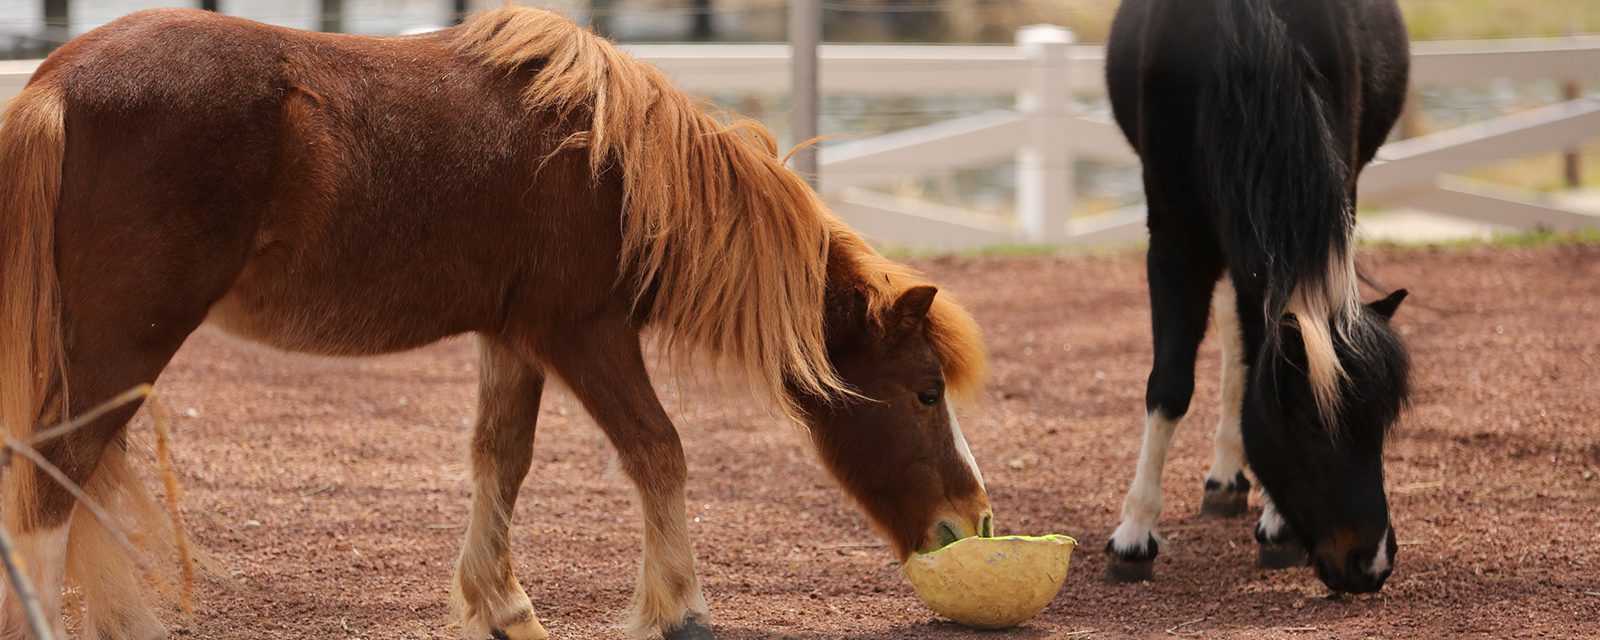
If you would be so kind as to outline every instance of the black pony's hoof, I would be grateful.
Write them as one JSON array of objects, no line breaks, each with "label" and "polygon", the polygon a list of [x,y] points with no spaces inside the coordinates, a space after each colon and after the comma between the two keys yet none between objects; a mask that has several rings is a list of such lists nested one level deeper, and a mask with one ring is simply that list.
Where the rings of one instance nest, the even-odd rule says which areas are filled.
[{"label": "black pony's hoof", "polygon": [[1244,514],[1248,508],[1248,490],[1242,491],[1235,491],[1226,488],[1217,490],[1206,489],[1200,509],[1200,516],[1220,518],[1235,518]]},{"label": "black pony's hoof", "polygon": [[1204,484],[1204,495],[1199,514],[1206,517],[1233,518],[1244,514],[1248,508],[1248,497],[1251,484],[1241,471],[1226,484],[1208,478]]},{"label": "black pony's hoof", "polygon": [[715,636],[710,627],[692,615],[685,618],[684,623],[681,627],[664,633],[664,640],[714,640]]},{"label": "black pony's hoof", "polygon": [[1150,581],[1153,576],[1154,560],[1159,552],[1159,542],[1152,531],[1148,536],[1142,548],[1136,547],[1126,550],[1117,549],[1114,538],[1108,541],[1105,548],[1107,559],[1106,582],[1110,584],[1123,584]]},{"label": "black pony's hoof", "polygon": [[1108,584],[1126,584],[1150,581],[1154,574],[1154,560],[1122,560],[1111,554],[1108,558],[1105,579]]},{"label": "black pony's hoof", "polygon": [[1298,541],[1291,539],[1280,542],[1260,542],[1258,548],[1258,566],[1264,569],[1277,570],[1306,566],[1308,562],[1308,555],[1306,550]]}]

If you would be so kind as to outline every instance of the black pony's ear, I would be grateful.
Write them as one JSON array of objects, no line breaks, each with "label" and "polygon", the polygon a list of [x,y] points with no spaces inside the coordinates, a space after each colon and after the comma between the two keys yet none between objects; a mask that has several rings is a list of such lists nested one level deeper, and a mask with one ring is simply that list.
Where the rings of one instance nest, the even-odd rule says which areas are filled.
[{"label": "black pony's ear", "polygon": [[1391,319],[1403,300],[1409,295],[1407,289],[1398,289],[1382,299],[1369,303],[1366,306],[1373,312],[1378,314],[1387,320]]},{"label": "black pony's ear", "polygon": [[938,290],[933,286],[922,285],[913,287],[901,293],[893,306],[892,316],[897,329],[903,331],[920,330],[930,310]]}]

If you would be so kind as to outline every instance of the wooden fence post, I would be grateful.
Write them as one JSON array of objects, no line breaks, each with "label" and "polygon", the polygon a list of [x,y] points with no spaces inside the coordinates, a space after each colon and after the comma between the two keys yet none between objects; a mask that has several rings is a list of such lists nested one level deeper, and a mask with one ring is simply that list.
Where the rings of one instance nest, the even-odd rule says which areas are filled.
[{"label": "wooden fence post", "polygon": [[35,46],[36,51],[34,55],[43,58],[71,37],[69,0],[43,0],[42,13],[45,28]]},{"label": "wooden fence post", "polygon": [[[1566,150],[1563,157],[1564,176],[1567,189],[1578,189],[1582,187],[1583,179],[1581,161],[1581,146],[1575,145]],[[1577,80],[1569,80],[1564,83],[1564,98],[1569,101],[1579,99],[1582,95],[1582,86]]]},{"label": "wooden fence post", "polygon": [[613,21],[613,11],[616,0],[590,0],[589,5],[589,26],[596,32],[607,37],[612,37],[611,28]]},{"label": "wooden fence post", "polygon": [[343,0],[320,0],[319,29],[324,32],[333,33],[339,33],[344,31],[344,14]]},{"label": "wooden fence post", "polygon": [[1028,142],[1017,152],[1017,210],[1021,240],[1033,244],[1052,244],[1064,241],[1067,235],[1067,221],[1075,203],[1073,154],[1067,139],[1071,119],[1070,58],[1074,35],[1065,28],[1049,25],[1033,25],[1017,30],[1016,43],[1028,62],[1027,78],[1017,97],[1017,107],[1029,120]]}]

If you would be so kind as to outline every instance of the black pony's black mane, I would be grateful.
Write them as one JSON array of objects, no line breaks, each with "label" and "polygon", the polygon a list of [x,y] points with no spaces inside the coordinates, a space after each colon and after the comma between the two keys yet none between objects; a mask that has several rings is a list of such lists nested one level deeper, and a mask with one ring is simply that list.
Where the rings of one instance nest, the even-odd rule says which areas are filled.
[{"label": "black pony's black mane", "polygon": [[1324,96],[1330,83],[1342,80],[1323,76],[1305,45],[1291,37],[1288,23],[1274,11],[1271,0],[1235,0],[1216,4],[1219,13],[1242,13],[1250,15],[1219,15],[1214,22],[1223,45],[1213,48],[1213,68],[1222,70],[1200,86],[1196,150],[1204,160],[1210,190],[1223,223],[1219,230],[1237,285],[1260,289],[1268,317],[1282,317],[1296,288],[1324,289],[1330,261],[1346,253],[1354,224],[1354,207],[1350,199],[1351,169],[1329,134],[1332,106]]}]

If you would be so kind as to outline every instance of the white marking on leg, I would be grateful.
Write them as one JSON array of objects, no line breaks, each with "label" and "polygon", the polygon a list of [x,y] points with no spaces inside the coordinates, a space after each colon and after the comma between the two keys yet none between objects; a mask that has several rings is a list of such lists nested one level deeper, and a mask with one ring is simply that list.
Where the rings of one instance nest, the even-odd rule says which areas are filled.
[{"label": "white marking on leg", "polygon": [[982,474],[977,463],[961,430],[954,408],[947,405],[948,418],[956,448],[958,452],[970,468],[980,488],[986,490]]},{"label": "white marking on leg", "polygon": [[1113,549],[1124,551],[1142,548],[1151,535],[1163,505],[1161,483],[1165,462],[1172,437],[1179,420],[1165,417],[1158,410],[1147,414],[1138,467],[1133,483],[1124,501],[1122,511],[1123,520],[1112,536]]},{"label": "white marking on leg", "polygon": [[692,615],[702,624],[710,626],[709,608],[695,573],[682,491],[675,492],[675,497],[654,502],[641,491],[640,497],[645,516],[644,555],[627,632],[632,638],[648,638],[666,632],[669,625],[675,625]]},{"label": "white marking on leg", "polygon": [[1206,478],[1227,487],[1243,469],[1245,462],[1240,428],[1244,392],[1250,366],[1244,362],[1244,351],[1234,289],[1230,278],[1225,276],[1218,281],[1214,293],[1212,307],[1221,347],[1221,413],[1214,439],[1214,456]]},{"label": "white marking on leg", "polygon": [[1368,567],[1367,572],[1372,578],[1382,578],[1390,569],[1390,559],[1388,551],[1389,539],[1389,531],[1385,530],[1384,534],[1380,538],[1380,542],[1374,557]]},{"label": "white marking on leg", "polygon": [[1283,531],[1286,524],[1270,496],[1264,490],[1262,494],[1263,502],[1263,511],[1258,525],[1266,540],[1277,541],[1281,540]]},{"label": "white marking on leg", "polygon": [[472,640],[487,639],[496,628],[513,640],[536,640],[548,637],[533,610],[531,601],[512,571],[508,532],[511,517],[510,508],[502,498],[500,480],[493,465],[475,461],[473,501],[465,541],[458,561],[454,595],[463,617],[465,637]]},{"label": "white marking on leg", "polygon": [[480,408],[470,443],[473,495],[468,525],[454,580],[454,596],[462,622],[464,634],[469,640],[487,640],[496,631],[507,640],[543,640],[549,636],[540,624],[527,594],[515,576],[509,533],[517,493],[526,475],[533,448],[538,401],[543,389],[543,373],[505,343],[487,337],[480,339]]}]

